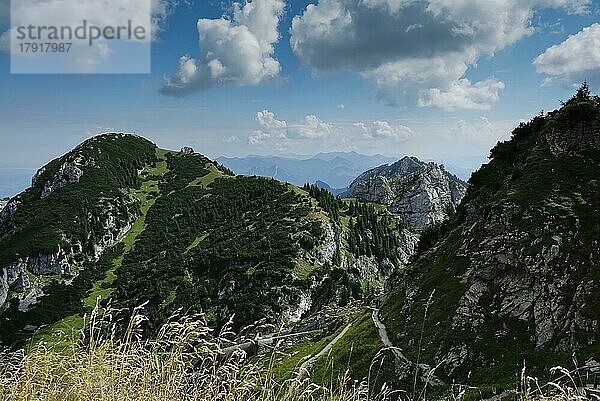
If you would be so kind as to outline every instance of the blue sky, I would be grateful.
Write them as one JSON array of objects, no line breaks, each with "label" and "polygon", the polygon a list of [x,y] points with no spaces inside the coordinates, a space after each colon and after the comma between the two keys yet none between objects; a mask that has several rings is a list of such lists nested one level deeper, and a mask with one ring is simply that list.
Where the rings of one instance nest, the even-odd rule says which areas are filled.
[{"label": "blue sky", "polygon": [[[542,110],[554,109],[574,92],[573,86],[587,78],[597,92],[600,72],[600,29],[595,29],[600,18],[598,1],[533,0],[537,6],[525,6],[516,1],[494,2],[509,18],[497,23],[473,0],[462,1],[463,10],[452,10],[452,0],[413,1],[409,0],[362,0],[364,4],[353,9],[348,0],[291,1],[275,0],[254,0],[254,11],[243,1],[237,8],[250,16],[235,21],[232,1],[168,1],[172,12],[165,14],[158,37],[152,44],[152,73],[147,75],[10,75],[10,53],[0,51],[0,181],[12,173],[25,175],[95,133],[114,130],[139,133],[164,147],[176,149],[188,145],[211,157],[256,154],[314,154],[322,151],[353,150],[369,154],[379,153],[399,157],[408,154],[473,169],[486,159],[489,149],[496,141],[507,138],[513,126]],[[230,72],[253,63],[232,43],[232,50],[217,47],[218,32],[199,41],[197,21],[204,18],[205,35],[225,15],[229,32],[242,32],[261,43],[260,71]],[[179,59],[186,54],[197,71],[183,81],[178,69]],[[209,58],[219,58],[225,72],[220,75],[205,72]],[[458,20],[467,29],[449,40],[445,28],[457,33]],[[331,9],[349,17],[344,23],[331,19]],[[390,21],[369,22],[373,15],[390,15]],[[273,24],[277,37],[273,42],[270,31],[253,32]],[[402,25],[408,12],[414,14],[415,24]],[[514,37],[493,30],[501,23]],[[379,42],[370,44],[369,38],[356,38],[365,32]],[[444,68],[428,71],[430,65],[443,62]],[[0,10],[7,10],[7,0],[0,0]],[[0,21],[2,32],[8,28],[6,18]],[[526,16],[522,22],[514,23],[515,16]],[[213,45],[217,55],[205,54]],[[423,61],[424,68],[416,67],[416,59]],[[250,26],[256,16],[258,29]],[[571,59],[579,57],[584,61],[578,64]],[[421,33],[407,37],[413,29]],[[266,8],[256,11],[263,1]],[[292,34],[292,19],[297,20]],[[579,55],[583,48],[589,54]]]}]

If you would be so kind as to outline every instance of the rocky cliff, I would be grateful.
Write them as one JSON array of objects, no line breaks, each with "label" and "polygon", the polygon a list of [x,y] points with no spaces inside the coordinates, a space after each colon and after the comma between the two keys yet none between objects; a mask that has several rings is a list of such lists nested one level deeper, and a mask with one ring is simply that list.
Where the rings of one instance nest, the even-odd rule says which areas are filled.
[{"label": "rocky cliff", "polygon": [[4,208],[9,201],[9,199],[7,198],[3,198],[5,199],[0,199],[0,214]]},{"label": "rocky cliff", "polygon": [[393,164],[381,166],[363,173],[351,184],[348,191],[341,196],[357,198],[386,205],[389,211],[397,215],[409,224],[411,228],[417,231],[421,231],[429,225],[442,222],[447,218],[449,213],[453,212],[464,196],[467,186],[464,182],[446,171],[443,166],[432,162],[428,163],[423,162],[414,157],[406,157]]}]

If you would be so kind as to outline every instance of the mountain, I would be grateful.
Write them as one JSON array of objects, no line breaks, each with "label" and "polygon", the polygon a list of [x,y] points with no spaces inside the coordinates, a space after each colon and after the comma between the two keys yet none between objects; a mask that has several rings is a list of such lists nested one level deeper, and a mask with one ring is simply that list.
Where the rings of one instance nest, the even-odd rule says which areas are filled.
[{"label": "mountain", "polygon": [[139,205],[134,197],[119,189],[123,187],[133,187],[139,184],[137,172],[154,157],[154,146],[149,142],[133,136],[114,136],[109,138],[100,137],[86,142],[73,152],[51,162],[37,172],[32,181],[32,187],[9,201],[0,214],[0,264],[3,268],[3,275],[0,284],[0,306],[5,303],[11,285],[17,290],[26,291],[31,285],[30,273],[35,276],[52,275],[69,275],[75,273],[73,266],[80,262],[97,259],[104,249],[120,239],[129,229],[139,214]]},{"label": "mountain", "polygon": [[421,231],[430,225],[443,222],[456,208],[464,196],[467,188],[466,183],[446,171],[444,167],[433,162],[425,163],[414,157],[405,157],[395,163],[374,168],[362,174],[352,182],[347,192],[343,193],[344,197],[355,198],[386,205],[389,211],[399,216],[411,226],[414,230]]},{"label": "mountain", "polygon": [[231,169],[237,174],[273,177],[279,180],[301,186],[306,183],[325,182],[333,188],[346,188],[354,178],[366,170],[385,163],[392,163],[394,159],[379,155],[369,156],[359,154],[355,152],[335,152],[331,153],[320,153],[310,158],[298,158],[267,156],[250,156],[242,158],[236,158],[218,157],[216,161]]},{"label": "mountain", "polygon": [[[387,342],[401,350],[389,355],[395,363],[386,373],[388,382],[402,382],[410,386],[414,377],[430,378],[430,383],[455,383],[509,389],[519,381],[517,372],[525,367],[527,374],[545,379],[553,366],[571,366],[575,358],[579,367],[600,354],[600,248],[598,238],[600,227],[600,98],[590,96],[584,87],[558,110],[535,118],[514,130],[509,141],[499,143],[491,152],[491,160],[472,176],[467,192],[455,215],[448,221],[424,232],[419,246],[420,252],[410,266],[394,275],[389,284],[390,290],[380,310],[373,313],[373,323],[385,329]],[[355,344],[352,355],[342,348],[334,348],[332,358],[342,370],[349,366],[355,377],[367,376],[368,364],[376,352],[366,340],[358,340],[358,332],[349,331],[345,344]],[[365,326],[360,335],[378,341],[376,328]]]},{"label": "mountain", "polygon": [[0,213],[8,203],[10,199],[8,198],[3,198],[1,199],[0,200]]},{"label": "mountain", "polygon": [[349,187],[353,198],[341,199],[316,185],[295,186],[265,177],[234,176],[231,171],[186,147],[178,152],[161,149],[141,137],[115,133],[96,136],[37,171],[30,188],[10,200],[0,214],[0,339],[4,346],[17,348],[31,341],[61,342],[73,332],[78,333],[99,299],[101,311],[111,303],[111,318],[118,326],[136,306],[145,319],[136,334],[143,338],[162,333],[159,328],[174,315],[196,316],[200,312],[212,330],[250,331],[256,340],[235,345],[237,337],[226,334],[234,344],[223,350],[245,350],[270,367],[274,379],[310,377],[314,383],[329,384],[339,376],[359,380],[369,377],[369,387],[405,389],[448,397],[458,382],[474,397],[495,396],[518,384],[520,372],[548,380],[552,366],[586,365],[600,354],[600,247],[597,240],[600,227],[600,101],[584,88],[555,112],[538,116],[514,130],[510,139],[491,150],[489,163],[472,175],[468,186],[440,166],[410,157],[365,172]]},{"label": "mountain", "polygon": [[[182,307],[186,313],[203,312],[212,326],[219,327],[231,320],[235,329],[260,320],[291,326],[310,324],[312,328],[336,327],[347,318],[338,309],[354,302],[362,303],[383,291],[387,278],[397,269],[405,265],[416,247],[417,238],[404,222],[383,208],[356,201],[343,201],[314,186],[303,189],[269,178],[232,175],[231,171],[186,147],[178,152],[160,149],[144,138],[118,133],[107,133],[93,138],[38,170],[29,189],[11,199],[0,215],[0,319],[0,341],[6,345],[21,345],[36,330],[46,338],[82,328],[84,315],[90,312],[99,296],[103,304],[111,297],[113,306],[127,310],[143,305],[147,321],[145,328],[150,334]],[[317,313],[320,317],[317,323],[305,323]]]}]

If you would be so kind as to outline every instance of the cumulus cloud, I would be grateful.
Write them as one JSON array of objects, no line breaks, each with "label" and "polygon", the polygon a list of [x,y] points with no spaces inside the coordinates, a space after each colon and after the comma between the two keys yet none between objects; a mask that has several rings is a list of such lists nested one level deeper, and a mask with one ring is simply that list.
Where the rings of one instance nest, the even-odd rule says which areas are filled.
[{"label": "cumulus cloud", "polygon": [[215,84],[257,85],[278,75],[280,71],[280,64],[274,57],[274,47],[279,39],[278,25],[283,14],[285,5],[284,0],[254,0],[245,4],[233,3],[233,18],[200,19],[197,24],[200,41],[200,57],[196,59],[187,55],[180,58],[178,66],[173,74],[166,79],[162,92],[169,95],[182,96],[200,90],[206,89]]},{"label": "cumulus cloud", "polygon": [[471,142],[476,142],[487,143],[491,146],[500,140],[506,139],[512,127],[512,123],[504,123],[492,122],[486,116],[481,116],[478,120],[474,121],[458,120],[455,126],[451,128],[447,136],[449,139],[458,139]]},{"label": "cumulus cloud", "polygon": [[587,11],[591,0],[492,0],[488,1],[472,0],[362,0],[319,0],[317,4],[308,5],[303,14],[293,18],[290,43],[295,54],[316,73],[322,73],[347,69],[355,71],[374,82],[381,98],[392,104],[400,97],[428,106],[440,107],[448,109],[463,108],[481,109],[487,107],[498,98],[497,93],[504,86],[493,78],[473,83],[465,79],[466,72],[482,55],[492,55],[496,52],[532,33],[531,19],[536,8],[547,7],[563,7],[572,12],[583,13]]},{"label": "cumulus cloud", "polygon": [[572,84],[578,84],[585,79],[596,81],[600,76],[600,24],[596,23],[575,34],[570,36],[560,44],[552,46],[534,60],[534,64],[538,72],[548,75],[544,82],[546,84],[557,82]]},{"label": "cumulus cloud", "polygon": [[332,134],[334,126],[321,120],[315,115],[308,115],[301,124],[292,125],[288,131],[288,134],[292,137],[296,137],[313,139],[318,138],[324,138]]},{"label": "cumulus cloud", "polygon": [[287,122],[282,120],[277,120],[274,113],[267,110],[257,112],[256,116],[256,120],[261,127],[267,131],[272,132],[281,131],[287,129]]},{"label": "cumulus cloud", "polygon": [[392,139],[402,141],[408,140],[414,137],[415,135],[414,131],[409,127],[402,125],[393,125],[386,121],[379,120],[372,122],[369,126],[365,123],[361,122],[354,123],[353,126],[364,138],[373,139]]},{"label": "cumulus cloud", "polygon": [[277,120],[274,113],[268,110],[265,110],[257,112],[255,119],[261,129],[255,131],[249,135],[248,142],[249,144],[254,145],[261,143],[267,139],[272,138],[287,138],[287,122],[283,120]]},{"label": "cumulus cloud", "polygon": [[491,104],[499,99],[499,91],[505,88],[505,84],[495,79],[490,79],[472,84],[468,79],[460,79],[457,81],[451,82],[447,90],[441,90],[437,88],[433,88],[423,92],[417,101],[420,107],[434,106],[449,111],[453,111],[457,109],[489,109]]},{"label": "cumulus cloud", "polygon": [[259,127],[248,136],[248,143],[252,145],[262,144],[269,140],[277,140],[281,143],[297,140],[353,140],[388,140],[404,142],[416,136],[413,130],[401,124],[395,125],[383,120],[378,120],[371,123],[357,122],[352,124],[327,122],[314,115],[307,115],[299,123],[291,123],[287,121],[278,119],[274,112],[267,110],[256,112],[255,120]]},{"label": "cumulus cloud", "polygon": [[373,137],[383,137],[404,140],[410,139],[414,134],[412,130],[408,127],[403,125],[392,126],[389,122],[385,121],[375,121],[373,124],[375,128]]},{"label": "cumulus cloud", "polygon": [[263,131],[257,130],[250,134],[248,138],[248,142],[250,145],[254,145],[262,143],[265,140],[271,138],[270,134]]},{"label": "cumulus cloud", "polygon": [[248,142],[253,145],[261,143],[270,138],[289,139],[297,139],[301,138],[308,139],[314,139],[325,138],[331,135],[334,131],[336,127],[332,124],[323,121],[314,115],[307,115],[299,124],[289,124],[284,120],[278,120],[273,112],[266,110],[257,112],[255,119],[260,128],[249,135]]}]

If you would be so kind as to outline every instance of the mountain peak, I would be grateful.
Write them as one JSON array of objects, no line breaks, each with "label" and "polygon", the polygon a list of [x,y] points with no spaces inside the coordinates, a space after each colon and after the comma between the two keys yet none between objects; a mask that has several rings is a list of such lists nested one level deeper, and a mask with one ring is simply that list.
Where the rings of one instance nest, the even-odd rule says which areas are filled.
[{"label": "mountain peak", "polygon": [[418,231],[425,229],[428,225],[441,222],[447,218],[449,210],[454,210],[460,202],[466,191],[466,184],[453,175],[446,172],[443,166],[432,162],[426,163],[413,156],[406,156],[391,165],[384,165],[365,172],[352,183],[344,196],[353,197],[386,205],[389,211],[400,216],[414,229]]}]

